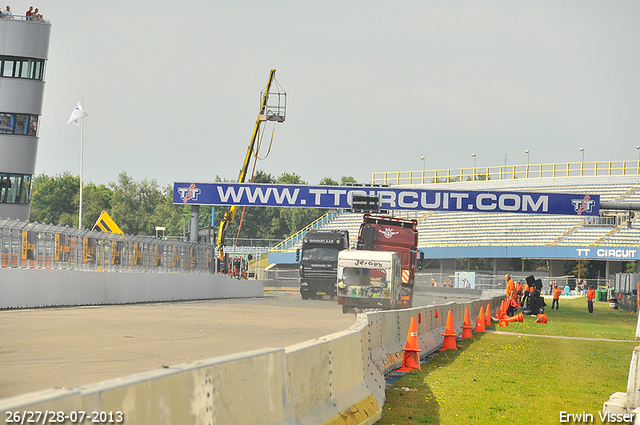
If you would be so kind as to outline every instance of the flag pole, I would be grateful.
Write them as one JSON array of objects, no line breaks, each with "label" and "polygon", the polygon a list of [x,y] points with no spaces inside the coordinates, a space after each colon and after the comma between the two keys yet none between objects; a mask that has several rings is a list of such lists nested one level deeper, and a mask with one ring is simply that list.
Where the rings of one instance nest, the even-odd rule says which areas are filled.
[{"label": "flag pole", "polygon": [[[78,228],[81,229],[82,227],[82,215],[83,193],[83,145],[84,123],[83,125],[84,120],[80,120],[80,175],[79,208],[79,223]],[[81,105],[84,109],[84,98],[83,96]]]}]

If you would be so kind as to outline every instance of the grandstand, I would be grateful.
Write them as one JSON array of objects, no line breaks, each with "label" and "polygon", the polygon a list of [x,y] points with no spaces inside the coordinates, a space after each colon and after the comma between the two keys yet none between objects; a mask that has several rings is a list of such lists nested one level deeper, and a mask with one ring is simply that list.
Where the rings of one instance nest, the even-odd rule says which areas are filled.
[{"label": "grandstand", "polygon": [[[635,250],[640,247],[640,220],[628,211],[613,211],[601,210],[600,217],[554,216],[539,214],[457,212],[433,211],[421,213],[397,211],[392,215],[417,219],[419,234],[418,248],[424,252],[426,258],[452,259],[457,258],[509,258],[590,259],[637,261],[640,257],[640,249],[635,256]],[[616,173],[616,167],[608,166],[609,172],[601,176],[603,167],[593,166],[593,175],[560,173],[548,177],[541,172],[523,176],[512,173],[500,173],[509,177],[484,180],[444,183],[415,183],[415,177],[407,180],[389,178],[389,173],[383,174],[386,183],[398,183],[393,187],[407,187],[437,190],[466,191],[501,190],[507,191],[599,194],[601,202],[632,203],[640,204],[640,164],[624,162],[623,173]],[[318,230],[348,229],[351,242],[354,246],[363,214],[342,212],[324,220],[322,226],[310,226]],[[294,236],[271,249],[269,262],[286,263],[299,245]],[[554,164],[553,169],[571,169],[567,164]],[[445,172],[439,175],[456,175],[457,170]],[[611,250],[619,250],[619,256],[611,254]],[[422,177],[419,182],[425,181],[424,174],[430,172],[422,172]],[[372,181],[380,183],[375,174]],[[412,175],[412,172],[406,172],[401,174]],[[442,181],[434,178],[429,181]]]}]

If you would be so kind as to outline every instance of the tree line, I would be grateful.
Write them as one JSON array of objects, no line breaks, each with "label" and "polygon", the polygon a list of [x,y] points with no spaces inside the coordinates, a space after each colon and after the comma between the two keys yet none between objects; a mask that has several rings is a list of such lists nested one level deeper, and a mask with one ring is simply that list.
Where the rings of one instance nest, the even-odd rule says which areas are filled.
[{"label": "tree line", "polygon": [[[122,171],[116,181],[105,184],[83,184],[83,205],[82,228],[92,228],[102,211],[107,211],[125,234],[155,236],[155,226],[166,227],[165,236],[182,236],[184,231],[189,229],[191,211],[190,206],[173,204],[173,188],[169,185],[163,188],[153,179],[134,180],[128,173]],[[78,227],[80,177],[67,172],[52,176],[42,173],[33,177],[32,188],[30,221],[49,224],[67,225],[71,227]],[[247,207],[243,215],[243,208],[238,209],[234,222],[227,231],[227,241],[235,238],[284,239],[325,214],[325,209],[309,208]],[[309,184],[295,173],[284,173],[277,177],[259,170],[253,176],[253,183]],[[199,224],[201,228],[212,224],[212,207],[200,206]],[[352,176],[342,176],[340,183],[327,176],[320,181],[319,185],[343,185],[356,182]],[[215,207],[215,227],[219,224],[229,207]],[[242,220],[242,226],[238,236],[238,227]],[[223,182],[217,175],[215,181]]]}]

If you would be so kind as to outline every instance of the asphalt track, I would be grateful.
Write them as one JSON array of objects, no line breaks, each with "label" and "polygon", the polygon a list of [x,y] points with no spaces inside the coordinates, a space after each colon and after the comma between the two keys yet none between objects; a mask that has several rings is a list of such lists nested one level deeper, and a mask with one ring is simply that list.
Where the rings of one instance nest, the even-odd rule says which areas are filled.
[{"label": "asphalt track", "polygon": [[[324,300],[301,300],[298,291],[265,291],[265,298],[123,305],[10,310],[0,311],[0,398],[51,388],[70,388],[157,368],[266,347],[284,347],[347,329],[355,323],[355,314],[343,314],[336,301]],[[428,305],[438,302],[454,301],[440,296],[416,295],[413,305]]]}]

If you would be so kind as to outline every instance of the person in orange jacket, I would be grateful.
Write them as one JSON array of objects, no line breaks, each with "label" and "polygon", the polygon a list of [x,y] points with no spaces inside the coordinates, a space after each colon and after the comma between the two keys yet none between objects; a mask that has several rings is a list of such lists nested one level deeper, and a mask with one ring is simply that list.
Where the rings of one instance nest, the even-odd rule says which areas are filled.
[{"label": "person in orange jacket", "polygon": [[586,296],[587,301],[588,305],[588,309],[589,313],[593,313],[593,299],[594,301],[596,295],[594,290],[592,286],[590,286]]},{"label": "person in orange jacket", "polygon": [[506,297],[509,299],[516,298],[516,290],[514,281],[511,278],[509,274],[505,274],[506,288]]},{"label": "person in orange jacket", "polygon": [[553,309],[555,305],[555,309],[558,310],[559,306],[559,297],[562,292],[562,290],[555,285],[554,284],[553,296],[553,300],[551,309]]},{"label": "person in orange jacket", "polygon": [[[517,298],[516,291],[515,282],[511,279],[509,274],[505,274],[506,288],[506,294],[508,306],[507,315],[511,317],[514,313],[517,305],[516,296]],[[513,305],[516,304],[516,306]]]}]

